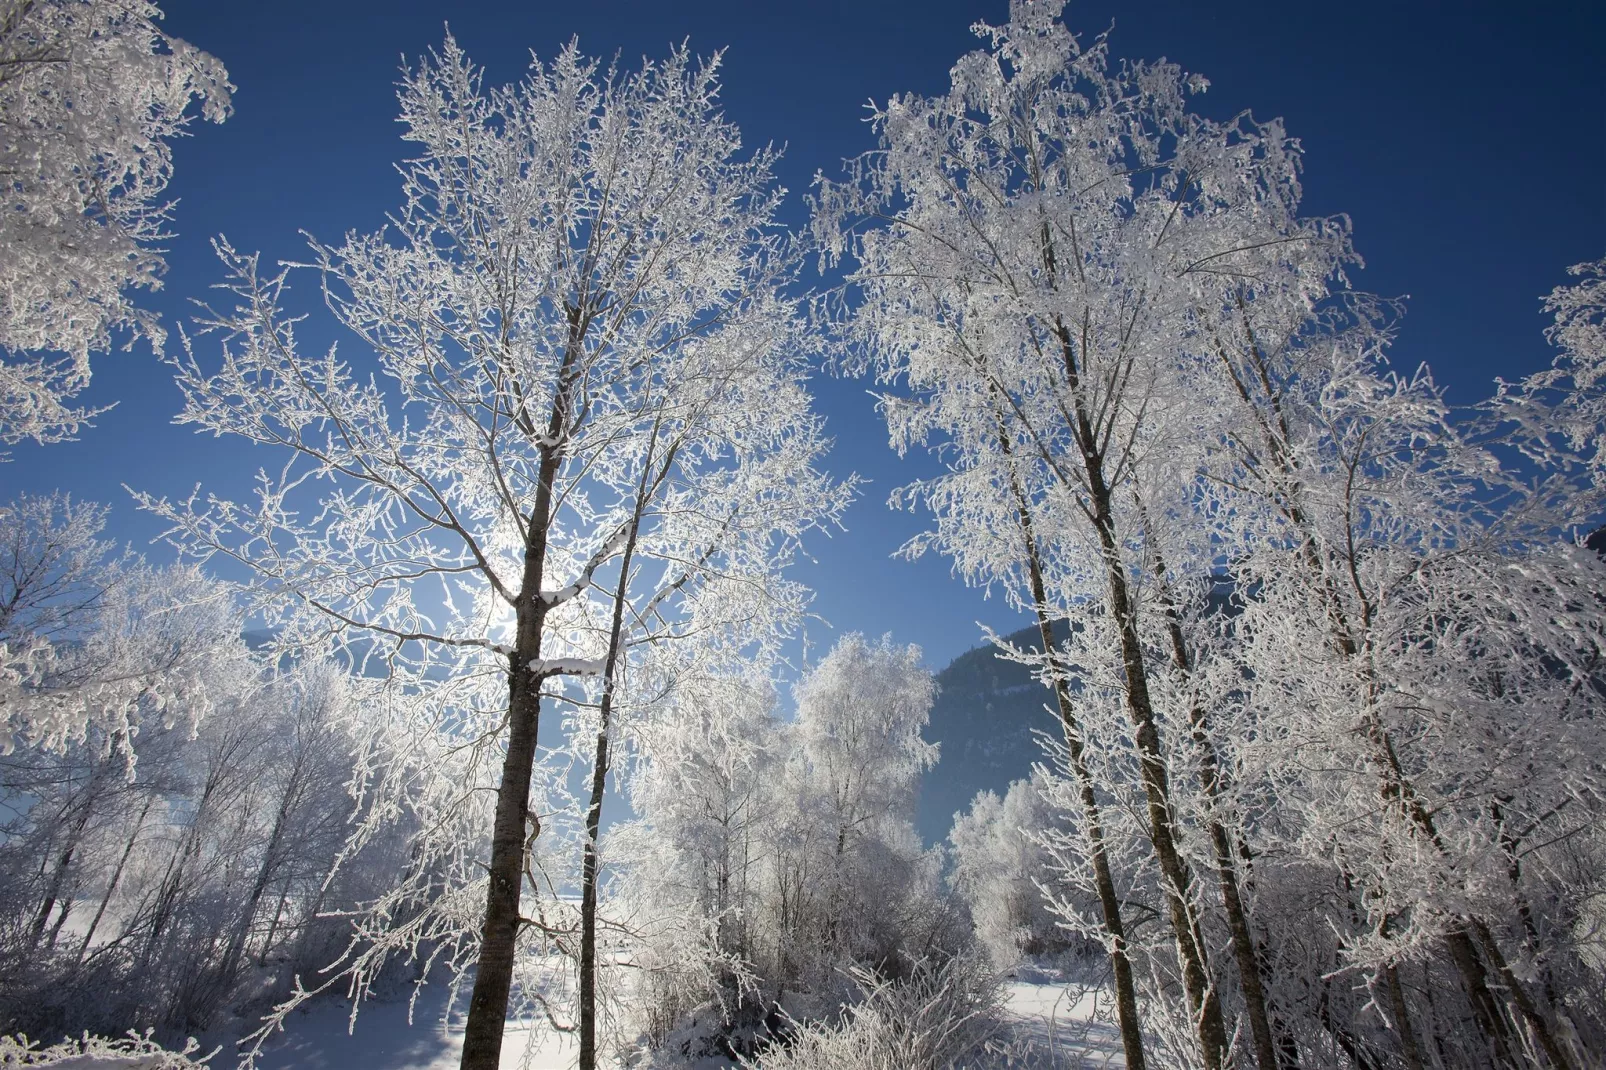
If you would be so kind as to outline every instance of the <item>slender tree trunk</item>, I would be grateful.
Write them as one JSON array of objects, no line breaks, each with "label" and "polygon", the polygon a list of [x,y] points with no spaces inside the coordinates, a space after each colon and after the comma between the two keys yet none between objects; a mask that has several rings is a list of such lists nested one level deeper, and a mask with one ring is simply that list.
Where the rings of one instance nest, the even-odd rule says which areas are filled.
[{"label": "slender tree trunk", "polygon": [[594,766],[590,799],[586,816],[586,837],[583,853],[582,896],[582,932],[579,977],[579,1070],[596,1070],[596,932],[598,864],[597,844],[608,763],[608,729],[606,721],[609,698],[605,693],[603,700],[603,724],[596,737]]},{"label": "slender tree trunk", "polygon": [[142,966],[150,961],[175,912],[188,863],[200,853],[203,820],[210,818],[210,803],[221,787],[224,775],[221,766],[210,774],[183,840],[174,853],[155,898],[151,916],[150,929],[138,960]]},{"label": "slender tree trunk", "polygon": [[1509,1032],[1500,1006],[1489,987],[1486,970],[1478,955],[1473,939],[1465,927],[1446,933],[1445,941],[1451,957],[1463,980],[1476,1022],[1490,1045],[1489,1051],[1495,1065],[1504,1067],[1520,1065],[1510,1045]]},{"label": "slender tree trunk", "polygon": [[1561,1052],[1549,1021],[1554,1017],[1557,999],[1551,969],[1540,954],[1541,940],[1530,903],[1523,892],[1519,844],[1506,825],[1502,804],[1510,800],[1500,800],[1491,805],[1492,815],[1501,831],[1500,841],[1507,860],[1507,873],[1529,951],[1538,959],[1542,992],[1549,1015],[1540,1015],[1527,993],[1518,985],[1486,924],[1481,920],[1476,920],[1477,931],[1486,948],[1486,953],[1504,980],[1510,974],[1509,984],[1525,1018],[1532,1024],[1536,1016],[1541,1017],[1542,1029],[1536,1027],[1536,1037],[1553,1062],[1560,1066],[1567,1066],[1551,1053],[1553,1048]]},{"label": "slender tree trunk", "polygon": [[[1445,945],[1471,1005],[1473,1017],[1489,1046],[1489,1053],[1496,1066],[1517,1066],[1519,1062],[1511,1047],[1510,1030],[1499,1002],[1490,988],[1487,973],[1470,932],[1470,923],[1464,922],[1444,934]],[[1437,832],[1435,821],[1403,770],[1391,736],[1377,711],[1375,696],[1369,695],[1366,731],[1373,748],[1373,761],[1380,772],[1380,794],[1385,806],[1404,817],[1410,827],[1442,856],[1448,856],[1448,852]],[[1369,652],[1350,642],[1358,657],[1369,657]]]},{"label": "slender tree trunk", "polygon": [[[1276,1070],[1280,1065],[1265,992],[1259,948],[1241,892],[1230,833],[1218,817],[1207,822],[1216,862],[1218,884],[1231,937],[1256,1053],[1257,1066],[1262,1070]],[[1219,801],[1221,786],[1219,770],[1213,746],[1204,733],[1201,710],[1194,709],[1194,738],[1201,751],[1201,784],[1213,803]],[[1173,621],[1174,642],[1182,652],[1180,630]],[[1180,666],[1187,671],[1184,661]]]},{"label": "slender tree trunk", "polygon": [[572,407],[573,375],[588,324],[580,309],[568,307],[569,337],[556,380],[553,403],[543,441],[534,504],[527,522],[522,580],[516,610],[516,634],[509,660],[509,735],[497,795],[487,886],[487,903],[480,950],[465,1028],[461,1070],[498,1070],[520,924],[520,903],[527,842],[539,833],[539,826],[528,832],[530,786],[538,737],[542,676],[530,667],[541,654],[543,624],[548,608],[541,591],[555,484]]},{"label": "slender tree trunk", "polygon": [[[193,824],[184,839],[175,851],[156,893],[151,912],[150,927],[138,959],[141,966],[147,964],[153,955],[174,913],[181,888],[186,865],[197,846],[198,835]],[[195,820],[198,825],[201,816],[198,809]]]},{"label": "slender tree trunk", "polygon": [[621,651],[623,614],[642,513],[646,506],[651,450],[645,463],[621,563],[620,573],[613,603],[610,637],[604,669],[590,798],[588,803],[582,868],[581,945],[579,976],[579,1070],[596,1070],[596,946],[599,861],[597,848],[609,761],[610,724]]},{"label": "slender tree trunk", "polygon": [[247,899],[236,922],[217,974],[220,987],[226,989],[232,986],[257,910],[279,860],[279,851],[300,786],[301,759],[299,755],[292,769],[291,780],[285,787],[259,868]]},{"label": "slender tree trunk", "polygon": [[73,894],[76,890],[77,881],[62,900],[56,921],[52,927],[46,945],[47,949],[52,950],[57,946],[61,931],[68,917],[75,902]]},{"label": "slender tree trunk", "polygon": [[1191,902],[1192,882],[1190,870],[1178,844],[1175,818],[1171,807],[1167,769],[1147,684],[1146,671],[1124,571],[1108,522],[1100,527],[1110,592],[1112,617],[1117,621],[1126,686],[1127,707],[1140,755],[1140,765],[1146,796],[1151,839],[1162,874],[1169,913],[1183,971],[1183,981],[1207,1069],[1220,1070],[1228,1047],[1218,994],[1210,975],[1202,929]]},{"label": "slender tree trunk", "polygon": [[281,887],[281,891],[277,903],[270,920],[269,928],[257,959],[258,967],[265,966],[276,936],[287,900],[291,879],[287,878]]},{"label": "slender tree trunk", "polygon": [[1318,1017],[1323,1027],[1357,1070],[1384,1070],[1377,1061],[1362,1049],[1354,1037],[1334,1019],[1330,1005],[1330,982],[1324,979],[1322,994],[1318,1002]]},{"label": "slender tree trunk", "polygon": [[1407,1070],[1423,1070],[1424,1065],[1418,1047],[1397,965],[1391,962],[1384,967],[1384,977],[1392,1014],[1395,1019],[1395,1029],[1400,1041],[1402,1054]]},{"label": "slender tree trunk", "polygon": [[[1081,456],[1088,513],[1098,540],[1106,578],[1110,617],[1117,629],[1129,719],[1133,727],[1147,803],[1149,835],[1159,865],[1191,1014],[1207,1070],[1220,1070],[1226,1057],[1227,1039],[1218,992],[1211,978],[1202,928],[1191,901],[1193,877],[1180,849],[1161,739],[1149,691],[1145,660],[1113,512],[1113,494],[1104,470],[1104,442],[1094,430],[1083,391],[1070,330],[1058,322],[1057,331],[1074,412],[1073,436]],[[1084,330],[1083,352],[1088,349]]]},{"label": "slender tree trunk", "polygon": [[[1218,884],[1231,937],[1259,1070],[1278,1070],[1279,1062],[1264,990],[1257,944],[1241,892],[1232,837],[1217,812],[1207,822],[1214,853]],[[1174,667],[1186,681],[1194,675],[1193,659],[1182,631],[1180,615],[1168,587],[1165,560],[1154,532],[1149,526],[1147,511],[1139,499],[1146,540],[1154,556],[1156,578],[1162,583],[1161,600],[1165,613]],[[1197,701],[1190,703],[1189,718],[1191,736],[1200,753],[1200,786],[1213,806],[1220,806],[1225,787],[1220,764],[1203,708]]]},{"label": "slender tree trunk", "polygon": [[[1087,763],[1083,734],[1076,719],[1065,671],[1058,665],[1037,543],[1027,500],[1011,461],[1010,478],[1027,558],[1029,580],[1040,639],[1050,668],[1056,704],[1081,806],[1083,825],[1105,928],[1126,1066],[1131,1070],[1143,1070],[1146,1066],[1135,984],[1119,902],[1108,857],[1092,775]],[[1012,455],[1008,433],[1000,427],[1000,443],[1005,456]]]},{"label": "slender tree trunk", "polygon": [[37,947],[43,937],[50,917],[61,897],[68,873],[92,811],[92,804],[86,801],[81,812],[69,831],[66,843],[58,859],[42,903],[32,926],[29,945],[30,950]]},{"label": "slender tree trunk", "polygon": [[1558,1042],[1549,1021],[1536,1006],[1505,958],[1492,932],[1482,920],[1473,918],[1471,927],[1484,953],[1530,1028],[1549,1061],[1560,1070],[1574,1070],[1574,1063]]}]

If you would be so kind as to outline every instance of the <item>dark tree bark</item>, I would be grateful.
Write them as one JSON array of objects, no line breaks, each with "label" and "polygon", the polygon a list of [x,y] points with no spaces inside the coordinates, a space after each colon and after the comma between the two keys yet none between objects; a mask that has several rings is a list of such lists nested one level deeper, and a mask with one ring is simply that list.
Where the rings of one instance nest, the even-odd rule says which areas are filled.
[{"label": "dark tree bark", "polygon": [[86,803],[81,809],[79,815],[70,828],[66,842],[58,858],[43,900],[32,925],[29,946],[30,950],[37,947],[44,935],[51,915],[61,899],[76,851],[91,814],[92,806]]},{"label": "dark tree bark", "polygon": [[[1068,327],[1055,324],[1072,405],[1072,435],[1080,455],[1087,513],[1097,538],[1104,567],[1110,617],[1117,630],[1126,694],[1126,707],[1139,754],[1141,777],[1147,800],[1149,835],[1160,869],[1191,1015],[1207,1070],[1220,1070],[1226,1057],[1227,1038],[1217,990],[1210,973],[1202,927],[1192,904],[1192,875],[1180,848],[1162,744],[1149,690],[1146,664],[1114,514],[1113,492],[1104,471],[1109,438],[1096,434],[1080,378],[1075,345]],[[1086,328],[1081,347],[1087,349]]]},{"label": "dark tree bark", "polygon": [[590,795],[586,814],[582,869],[581,946],[579,973],[579,1070],[596,1070],[596,948],[599,863],[597,848],[609,760],[610,724],[621,651],[623,616],[632,564],[642,515],[646,502],[650,464],[644,464],[640,486],[622,558],[620,574],[613,601],[610,638],[605,662]]},{"label": "dark tree bark", "polygon": [[[1214,853],[1218,884],[1230,933],[1259,1070],[1278,1070],[1280,1064],[1265,994],[1256,938],[1243,900],[1234,851],[1233,838],[1218,813],[1207,822]],[[1144,521],[1146,542],[1153,554],[1155,575],[1162,585],[1161,597],[1174,666],[1184,679],[1194,676],[1193,658],[1182,630],[1180,614],[1169,589],[1165,561],[1156,534],[1149,528],[1147,511],[1139,500],[1140,513]],[[1203,791],[1213,806],[1221,803],[1225,784],[1204,709],[1196,702],[1189,706],[1190,735],[1200,754],[1199,780]]]},{"label": "dark tree bark", "polygon": [[530,784],[538,738],[542,676],[530,666],[541,657],[543,625],[548,607],[541,594],[556,475],[563,461],[563,444],[571,415],[575,370],[588,323],[580,308],[569,306],[569,339],[557,375],[553,403],[542,443],[535,500],[527,523],[522,580],[516,606],[515,640],[509,658],[509,729],[495,811],[482,938],[465,1030],[461,1070],[498,1070],[515,959],[526,844],[540,829],[528,833]]},{"label": "dark tree bark", "polygon": [[1078,793],[1089,854],[1109,946],[1109,954],[1126,1066],[1131,1070],[1143,1070],[1146,1066],[1134,979],[1120,905],[1111,870],[1092,775],[1087,763],[1083,734],[1076,718],[1066,673],[1056,657],[1038,546],[1025,493],[1015,472],[1009,435],[1000,427],[1000,449],[1010,461],[1010,480],[1027,558],[1029,582],[1040,639],[1049,665],[1056,705]]},{"label": "dark tree bark", "polygon": [[1384,967],[1384,978],[1389,998],[1391,1011],[1395,1019],[1394,1026],[1400,1041],[1401,1051],[1407,1070],[1423,1070],[1424,1065],[1418,1047],[1397,966],[1393,962]]}]

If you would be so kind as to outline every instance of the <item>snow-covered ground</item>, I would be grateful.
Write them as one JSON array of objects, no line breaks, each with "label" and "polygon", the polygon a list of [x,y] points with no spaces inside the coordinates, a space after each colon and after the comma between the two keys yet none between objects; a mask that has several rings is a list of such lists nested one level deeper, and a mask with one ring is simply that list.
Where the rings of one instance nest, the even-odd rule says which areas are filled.
[{"label": "snow-covered ground", "polygon": [[[329,1003],[291,1017],[286,1033],[273,1041],[258,1064],[264,1070],[456,1070],[461,1050],[460,1018],[443,1030],[440,1020],[445,988],[429,985],[422,992],[409,1025],[406,1001],[365,1004],[350,1033],[345,1008]],[[1016,1036],[1031,1046],[1031,1066],[1064,1070],[1124,1066],[1118,1032],[1114,1026],[1107,992],[1058,982],[1050,973],[1021,969],[1008,980],[1006,1010]],[[568,1070],[576,1064],[574,1041],[542,1023],[510,1022],[501,1060],[502,1070]],[[229,1061],[221,1054],[215,1065],[226,1067]]]},{"label": "snow-covered ground", "polygon": [[1006,1008],[1016,1037],[1029,1042],[1035,1065],[1061,1070],[1126,1066],[1119,1034],[1114,1019],[1110,994],[1104,989],[1060,982],[1053,973],[1024,967],[1012,972],[1006,984]]}]

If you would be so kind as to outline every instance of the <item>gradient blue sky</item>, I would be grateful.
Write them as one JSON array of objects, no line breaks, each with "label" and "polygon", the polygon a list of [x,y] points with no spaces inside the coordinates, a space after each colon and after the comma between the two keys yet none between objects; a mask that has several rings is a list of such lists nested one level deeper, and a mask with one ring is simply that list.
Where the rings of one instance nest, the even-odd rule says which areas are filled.
[{"label": "gradient blue sky", "polygon": [[[1516,377],[1549,362],[1538,303],[1573,263],[1606,255],[1606,4],[1381,2],[1303,4],[1272,0],[1102,0],[1069,5],[1071,28],[1090,35],[1112,26],[1115,54],[1135,58],[1168,57],[1213,82],[1200,106],[1212,114],[1282,115],[1307,149],[1306,206],[1311,213],[1349,212],[1368,267],[1357,284],[1384,295],[1411,295],[1395,361],[1410,368],[1427,361],[1458,403],[1477,399],[1495,376]],[[406,152],[394,122],[397,63],[441,41],[445,23],[497,83],[519,78],[532,50],[546,58],[574,34],[591,55],[658,56],[684,38],[700,53],[727,46],[724,104],[750,144],[784,142],[789,221],[802,223],[801,194],[813,173],[872,146],[862,106],[898,91],[938,92],[952,63],[975,44],[968,25],[1007,17],[1005,0],[857,0],[504,2],[163,0],[168,31],[218,55],[239,87],[235,115],[222,127],[200,126],[178,148],[174,194],[180,198],[165,290],[146,301],[171,322],[219,276],[205,242],[218,232],[269,260],[299,256],[301,228],[325,238],[378,227],[399,195],[393,163]],[[815,387],[837,443],[831,466],[871,480],[841,535],[817,542],[798,576],[818,590],[817,610],[839,631],[855,629],[921,644],[934,668],[979,642],[978,621],[1006,629],[1018,623],[1001,602],[960,586],[940,559],[910,564],[889,556],[921,523],[885,509],[887,491],[928,469],[892,454],[863,382],[818,378]],[[0,496],[59,487],[114,506],[110,533],[163,560],[166,548],[145,546],[158,527],[133,509],[121,485],[179,495],[199,481],[225,494],[241,495],[251,471],[278,458],[169,425],[181,401],[165,367],[139,351],[100,358],[87,402],[119,404],[75,443],[17,450],[0,471]],[[814,624],[810,643],[828,644],[832,633]]]}]

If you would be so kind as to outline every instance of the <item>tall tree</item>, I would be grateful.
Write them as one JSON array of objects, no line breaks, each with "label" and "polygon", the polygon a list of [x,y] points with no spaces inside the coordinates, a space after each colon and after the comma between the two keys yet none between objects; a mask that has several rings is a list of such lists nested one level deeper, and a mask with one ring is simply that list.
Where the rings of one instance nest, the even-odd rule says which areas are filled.
[{"label": "tall tree", "polygon": [[[597,587],[632,539],[643,573],[620,578],[632,647],[681,639],[714,604],[738,613],[745,599],[795,596],[774,579],[806,529],[833,521],[852,489],[815,471],[826,443],[803,386],[792,246],[772,223],[779,200],[769,148],[742,156],[738,131],[716,111],[718,60],[698,65],[684,48],[633,73],[599,66],[571,46],[513,87],[490,89],[451,38],[402,81],[402,121],[421,154],[403,167],[405,201],[388,231],[312,248],[330,311],[373,352],[375,377],[335,356],[303,357],[282,301],[289,274],[261,277],[255,260],[218,243],[240,303],[204,323],[224,338],[222,366],[208,371],[192,353],[176,363],[188,402],[180,421],[286,450],[286,468],[262,479],[255,506],[141,499],[173,524],[171,538],[197,556],[227,555],[251,568],[263,611],[288,624],[284,643],[328,643],[390,681],[388,695],[429,735],[375,783],[422,777],[439,805],[415,849],[454,866],[449,908],[430,915],[475,967],[462,1066],[496,1066],[521,936],[541,929],[520,908],[545,807],[531,797],[543,694],[607,671],[612,598]],[[477,785],[494,764],[494,814],[482,815]],[[466,897],[484,901],[474,938],[463,934]]]},{"label": "tall tree", "polygon": [[[1253,748],[1288,788],[1280,802],[1296,819],[1301,851],[1336,869],[1355,896],[1331,924],[1347,935],[1343,958],[1380,978],[1406,1063],[1426,1066],[1401,973],[1425,943],[1462,990],[1471,1027],[1430,1037],[1437,1044],[1469,1042],[1472,1059],[1521,1066],[1528,1042],[1553,1066],[1575,1065],[1556,1015],[1571,1012],[1512,972],[1496,929],[1524,933],[1522,868],[1509,841],[1514,829],[1573,836],[1591,822],[1594,777],[1594,665],[1600,654],[1598,560],[1571,542],[1572,533],[1600,516],[1588,398],[1567,389],[1576,355],[1564,351],[1555,370],[1503,391],[1471,419],[1452,411],[1426,373],[1401,378],[1382,357],[1390,333],[1386,308],[1352,294],[1319,303],[1274,263],[1262,263],[1236,306],[1227,306],[1207,329],[1219,377],[1215,405],[1234,414],[1240,431],[1213,454],[1212,477],[1232,491],[1225,536],[1241,549],[1236,568],[1255,596],[1246,602],[1239,649],[1262,724],[1271,729]],[[1582,310],[1559,294],[1551,300],[1566,324]],[[1491,864],[1506,869],[1498,878],[1479,877]],[[1492,855],[1473,844],[1502,844]],[[1545,954],[1567,957],[1560,942]]]},{"label": "tall tree", "polygon": [[[1244,251],[1288,241],[1283,188],[1297,185],[1297,150],[1276,123],[1212,122],[1188,111],[1185,99],[1208,84],[1170,64],[1113,64],[1101,39],[1086,49],[1057,21],[1061,5],[1019,2],[1006,26],[977,28],[992,46],[960,60],[946,95],[894,97],[876,116],[882,149],[856,161],[846,184],[822,184],[816,220],[829,255],[851,254],[861,304],[847,311],[845,339],[863,347],[862,365],[908,390],[884,404],[895,445],[933,445],[950,458],[950,472],[905,493],[932,506],[938,528],[910,550],[938,546],[978,583],[1004,582],[1019,606],[1037,612],[1047,644],[1047,615],[1097,617],[1088,654],[1109,666],[1126,715],[1133,765],[1198,1054],[1208,1068],[1224,1065],[1228,1038],[1180,799],[1191,790],[1173,777],[1181,745],[1166,725],[1190,725],[1187,711],[1165,709],[1146,606],[1156,597],[1150,526],[1167,524],[1169,567],[1186,573],[1211,563],[1211,542],[1192,523],[1197,461],[1212,414],[1193,404],[1192,314],[1198,306],[1217,307]],[[1246,974],[1242,989],[1262,1070],[1277,1065],[1259,979]],[[1125,943],[1113,896],[1102,894],[1107,942],[1120,988]],[[1135,1001],[1118,993],[1129,1062],[1142,1060]],[[1061,718],[1074,752],[1084,731],[1060,686]],[[1299,240],[1343,240],[1315,220],[1301,229]],[[1095,869],[1101,856],[1095,810],[1084,804]],[[1065,673],[1050,655],[1044,669],[1051,682]],[[1243,945],[1236,961],[1249,970],[1256,957]]]}]

